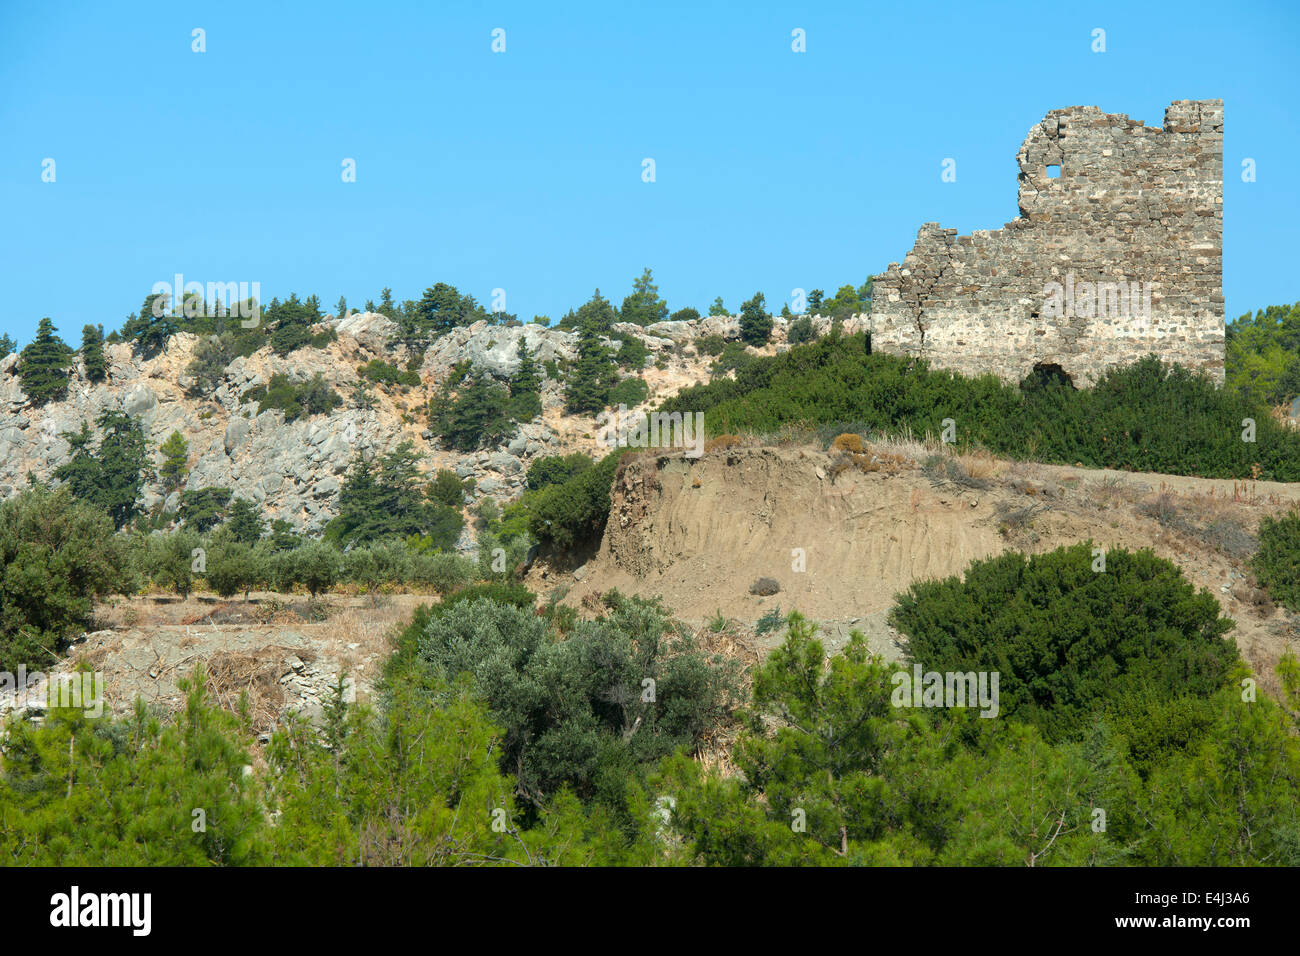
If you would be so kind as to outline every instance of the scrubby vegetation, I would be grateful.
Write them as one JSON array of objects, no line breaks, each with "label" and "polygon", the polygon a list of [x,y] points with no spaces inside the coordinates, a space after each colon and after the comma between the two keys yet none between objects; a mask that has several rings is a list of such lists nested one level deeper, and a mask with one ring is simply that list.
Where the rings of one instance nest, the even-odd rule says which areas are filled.
[{"label": "scrubby vegetation", "polygon": [[294,385],[285,373],[272,374],[269,384],[255,386],[245,391],[240,397],[242,403],[256,403],[258,413],[271,409],[278,409],[284,412],[285,421],[290,422],[304,416],[327,414],[335,408],[343,404],[343,400],[334,389],[324,382],[320,373],[315,374],[310,380]]},{"label": "scrubby vegetation", "polygon": [[1300,610],[1300,513],[1292,511],[1277,518],[1265,516],[1261,519],[1258,533],[1259,547],[1250,563],[1260,584],[1267,589],[1272,598],[1292,610]]},{"label": "scrubby vegetation", "polygon": [[830,336],[770,358],[755,358],[737,369],[736,376],[683,390],[663,405],[663,411],[704,411],[709,434],[740,431],[771,433],[786,425],[856,423],[880,431],[940,435],[946,418],[954,420],[958,447],[982,446],[996,453],[1045,461],[1212,477],[1253,477],[1286,481],[1300,479],[1300,434],[1278,423],[1263,405],[1180,367],[1165,365],[1153,356],[1109,372],[1090,390],[1030,382],[1019,388],[990,375],[972,379],[895,356],[866,353],[864,336]]},{"label": "scrubby vegetation", "polygon": [[[987,611],[962,616],[955,637],[935,645],[953,667],[976,670],[995,666],[1006,675],[998,720],[983,720],[973,708],[900,705],[899,691],[912,669],[871,657],[860,634],[828,661],[809,621],[791,613],[784,642],[754,673],[747,711],[735,712],[740,686],[735,668],[710,655],[658,605],[609,593],[589,621],[536,609],[534,596],[516,584],[495,583],[463,588],[418,613],[397,638],[374,710],[347,703],[340,684],[318,730],[291,718],[254,762],[255,740],[245,717],[220,711],[205,697],[205,674],[196,670],[183,711],[166,720],[143,707],[123,720],[55,708],[43,725],[11,724],[0,776],[0,839],[6,863],[153,865],[269,864],[1050,865],[1295,865],[1300,862],[1300,748],[1288,710],[1299,705],[1295,658],[1283,659],[1283,705],[1241,693],[1239,660],[1174,567],[1149,556],[1110,554],[1106,572],[1093,571],[1091,551],[1074,548],[1015,566],[977,563],[963,579],[938,583],[945,596]],[[1067,631],[1122,645],[1118,682],[1099,681],[1080,668],[1054,683],[1043,658],[1081,650],[1032,622],[1086,612],[1098,620]],[[918,591],[900,603],[899,617],[916,643],[937,638]],[[1166,653],[1177,636],[1215,652],[1212,666],[1171,666]],[[738,774],[699,759],[703,748],[724,749]],[[1137,674],[1154,677],[1157,693],[1147,699],[1132,692]],[[204,807],[206,827],[191,827],[193,807]]]}]

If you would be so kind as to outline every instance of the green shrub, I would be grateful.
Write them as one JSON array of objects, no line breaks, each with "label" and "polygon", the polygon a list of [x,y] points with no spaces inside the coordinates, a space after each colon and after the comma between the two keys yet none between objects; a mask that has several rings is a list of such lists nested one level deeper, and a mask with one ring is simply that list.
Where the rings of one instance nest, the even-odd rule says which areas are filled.
[{"label": "green shrub", "polygon": [[458,508],[463,505],[465,496],[465,488],[456,473],[448,469],[439,469],[427,490],[429,497],[445,505]]},{"label": "green shrub", "polygon": [[95,601],[113,593],[129,593],[137,587],[123,538],[114,535],[112,522],[104,513],[74,499],[67,490],[34,485],[0,503],[0,671],[15,672],[20,664],[32,671],[51,663],[72,637],[89,626]]},{"label": "green shrub", "polygon": [[[1165,365],[1153,356],[1107,371],[1093,388],[1076,390],[1068,386],[1027,382],[1023,389],[990,375],[970,378],[884,353],[866,354],[864,334],[843,337],[829,336],[772,357],[752,357],[738,368],[735,377],[684,389],[660,407],[665,412],[705,411],[707,433],[774,432],[789,424],[820,425],[847,423],[874,430],[939,435],[945,418],[955,419],[959,446],[980,445],[996,453],[1096,467],[1218,477],[1300,480],[1300,434],[1274,421],[1266,408],[1182,367]],[[1243,419],[1256,422],[1255,442],[1243,441]]]},{"label": "green shrub", "polygon": [[527,493],[525,501],[528,510],[530,531],[539,541],[550,542],[560,548],[568,548],[579,542],[589,541],[601,533],[609,513],[611,486],[623,449],[617,449],[593,466],[558,484],[550,484],[535,492]]},{"label": "green shrub", "polygon": [[696,349],[701,355],[714,356],[720,355],[723,351],[727,343],[721,334],[710,334],[699,337],[695,342]]},{"label": "green shrub", "polygon": [[1091,541],[1026,558],[1016,551],[971,564],[962,578],[917,582],[898,599],[889,622],[909,637],[908,657],[926,672],[998,671],[1000,678],[1000,714],[1037,725],[1049,741],[1078,737],[1098,713],[1128,698],[1150,701],[1187,696],[1208,698],[1223,687],[1238,657],[1234,642],[1223,639],[1234,623],[1221,617],[1218,602],[1207,592],[1197,593],[1175,565],[1146,551],[1107,550],[1104,572],[1095,571]]},{"label": "green shrub", "polygon": [[638,376],[634,376],[622,380],[610,390],[608,401],[610,406],[616,408],[621,405],[631,408],[645,401],[649,392],[648,386],[644,380]]},{"label": "green shrub", "polygon": [[1265,516],[1261,519],[1258,532],[1259,549],[1250,562],[1259,583],[1268,590],[1273,599],[1294,611],[1300,609],[1300,513],[1293,510],[1278,518]]},{"label": "green shrub", "polygon": [[[565,785],[582,798],[621,807],[630,778],[679,747],[692,748],[729,716],[735,687],[734,669],[704,657],[655,605],[633,600],[601,620],[581,622],[567,639],[555,641],[545,620],[529,609],[480,599],[456,602],[428,622],[418,642],[418,657],[441,678],[453,679],[467,673],[504,729],[502,766],[517,774],[519,790],[538,805]],[[653,694],[647,693],[647,679],[654,681]]]},{"label": "green shrub", "polygon": [[342,399],[323,379],[319,372],[308,382],[293,386],[285,373],[272,374],[269,384],[256,386],[245,391],[240,397],[241,403],[257,403],[259,412],[271,409],[283,410],[286,423],[303,416],[328,413],[343,403]]},{"label": "green shrub", "polygon": [[383,385],[419,386],[421,382],[418,372],[410,369],[402,370],[391,364],[380,359],[374,359],[358,368],[358,375],[364,379]]},{"label": "green shrub", "polygon": [[789,324],[787,331],[787,341],[789,345],[794,346],[812,341],[816,338],[811,318],[806,315],[797,318]]},{"label": "green shrub", "polygon": [[563,456],[549,456],[536,459],[529,467],[526,474],[527,487],[531,490],[537,490],[553,484],[559,484],[590,468],[594,463],[591,458],[579,452]]}]

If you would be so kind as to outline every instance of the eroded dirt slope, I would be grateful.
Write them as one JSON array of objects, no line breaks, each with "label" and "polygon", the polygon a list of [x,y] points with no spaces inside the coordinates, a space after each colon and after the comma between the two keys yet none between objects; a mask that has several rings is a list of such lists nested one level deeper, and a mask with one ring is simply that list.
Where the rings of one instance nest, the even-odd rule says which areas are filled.
[{"label": "eroded dirt slope", "polygon": [[[1234,635],[1244,655],[1265,682],[1271,682],[1277,658],[1298,633],[1290,615],[1253,586],[1247,565],[1259,519],[1300,503],[1300,485],[1238,482],[1111,472],[946,456],[936,465],[932,449],[883,447],[868,452],[878,463],[837,472],[845,456],[811,447],[782,446],[717,449],[696,460],[646,454],[628,466],[615,485],[611,516],[598,554],[574,575],[541,566],[533,571],[529,583],[541,592],[568,587],[564,601],[582,606],[614,587],[626,594],[661,596],[677,615],[697,624],[718,614],[751,624],[773,608],[796,609],[821,622],[829,649],[838,648],[853,627],[866,633],[874,651],[896,658],[903,643],[884,621],[896,595],[916,580],[960,574],[971,561],[1014,548],[1034,553],[1089,539],[1102,548],[1150,549],[1179,564],[1195,586],[1211,591],[1238,625]],[[750,593],[760,577],[774,578],[781,590],[770,597]],[[760,652],[777,643],[776,632],[755,641]]]}]

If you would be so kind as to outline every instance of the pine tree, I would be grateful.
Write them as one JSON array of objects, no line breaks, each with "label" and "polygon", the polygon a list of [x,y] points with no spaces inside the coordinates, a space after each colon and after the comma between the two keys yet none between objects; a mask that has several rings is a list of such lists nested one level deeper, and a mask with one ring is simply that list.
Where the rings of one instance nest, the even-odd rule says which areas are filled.
[{"label": "pine tree", "polygon": [[[155,354],[163,348],[168,340],[178,329],[175,318],[171,313],[169,297],[165,294],[152,293],[144,300],[138,320],[133,314],[127,325],[131,327],[131,337],[142,354],[149,355]],[[127,338],[127,326],[124,326],[123,333]]]},{"label": "pine tree", "polygon": [[615,367],[601,338],[601,330],[598,315],[593,314],[580,324],[577,346],[578,357],[569,378],[566,390],[566,407],[573,412],[597,413],[605,407],[615,373]]},{"label": "pine tree", "polygon": [[6,357],[14,351],[16,347],[16,342],[6,333],[0,336],[0,359]]},{"label": "pine tree", "polygon": [[748,344],[758,346],[765,344],[769,339],[773,324],[772,316],[765,311],[763,293],[757,292],[754,297],[743,304],[740,319],[740,329],[741,339]]},{"label": "pine tree", "polygon": [[540,393],[541,385],[541,376],[528,348],[525,337],[521,335],[517,348],[519,365],[510,380],[510,417],[517,421],[530,421],[542,413],[542,405]]},{"label": "pine tree", "polygon": [[236,541],[251,545],[261,539],[266,529],[257,505],[245,499],[236,497],[230,501],[225,528],[230,537]]},{"label": "pine tree", "polygon": [[82,340],[82,360],[85,367],[87,380],[91,382],[100,382],[106,378],[107,368],[106,360],[103,348],[103,326],[87,325],[83,327]]},{"label": "pine tree", "polygon": [[184,437],[177,431],[173,431],[169,437],[162,443],[159,449],[165,458],[160,470],[165,487],[169,490],[174,490],[182,484],[188,469],[187,461],[188,455],[188,444]]},{"label": "pine tree", "polygon": [[103,434],[96,451],[90,451],[91,431],[84,421],[79,433],[63,435],[69,442],[72,455],[69,461],[55,469],[54,477],[68,486],[74,496],[95,505],[108,513],[119,529],[140,512],[137,502],[148,470],[147,443],[140,425],[123,411],[105,411],[96,421]]},{"label": "pine tree", "polygon": [[493,445],[511,431],[508,414],[509,398],[507,391],[494,383],[489,375],[479,370],[473,374],[468,385],[455,400],[445,419],[442,437],[450,447],[463,451],[475,450],[485,444]]},{"label": "pine tree", "polygon": [[709,316],[729,316],[730,312],[724,304],[721,296],[718,296],[710,306],[709,311]]},{"label": "pine tree", "polygon": [[39,321],[36,338],[22,350],[18,365],[18,372],[23,390],[34,406],[42,406],[48,402],[61,400],[66,395],[69,379],[68,369],[72,361],[72,350],[57,335],[51,320],[46,316]]},{"label": "pine tree", "polygon": [[340,296],[335,311],[337,319],[342,319],[347,317],[348,313],[348,308],[345,296]]},{"label": "pine tree", "polygon": [[665,301],[659,297],[657,286],[653,281],[651,270],[647,267],[638,279],[634,280],[634,292],[624,300],[620,313],[622,321],[644,326],[666,319],[669,310]]}]

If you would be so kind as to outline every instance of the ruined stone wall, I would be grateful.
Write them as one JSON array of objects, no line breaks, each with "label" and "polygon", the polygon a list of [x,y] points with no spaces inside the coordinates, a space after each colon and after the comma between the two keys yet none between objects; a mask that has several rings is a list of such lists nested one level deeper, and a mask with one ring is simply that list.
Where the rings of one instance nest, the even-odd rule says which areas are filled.
[{"label": "ruined stone wall", "polygon": [[[1166,109],[1163,130],[1091,106],[1052,110],[1027,136],[1018,154],[1020,216],[1001,229],[961,236],[932,222],[922,226],[912,252],[874,279],[873,349],[922,356],[933,364],[969,374],[989,372],[1017,382],[1039,365],[1059,365],[1080,387],[1093,383],[1108,366],[1129,363],[1148,353],[1224,378],[1224,300],[1222,294],[1222,100],[1176,101]],[[1124,284],[1104,288],[1098,302],[1097,283]],[[1049,178],[1048,166],[1059,166],[1059,178]]]}]

